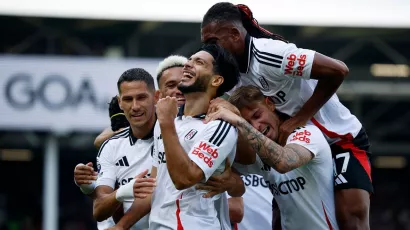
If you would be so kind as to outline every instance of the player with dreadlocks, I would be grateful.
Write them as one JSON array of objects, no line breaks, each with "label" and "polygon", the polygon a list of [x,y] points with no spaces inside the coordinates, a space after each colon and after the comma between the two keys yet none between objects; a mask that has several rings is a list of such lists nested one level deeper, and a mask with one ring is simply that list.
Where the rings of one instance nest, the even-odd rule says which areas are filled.
[{"label": "player with dreadlocks", "polygon": [[[330,145],[334,161],[335,189],[335,200],[338,223],[341,229],[369,229],[369,217],[370,195],[373,191],[369,158],[370,154],[368,137],[359,120],[344,106],[340,102],[335,92],[342,83],[349,71],[344,63],[314,51],[299,48],[294,44],[287,42],[282,36],[274,34],[259,26],[250,9],[245,5],[235,5],[231,3],[223,2],[213,5],[204,15],[201,27],[201,38],[204,43],[216,43],[227,49],[234,54],[241,69],[241,85],[253,85],[259,88],[275,105],[277,110],[292,117],[280,126],[278,143],[284,145],[290,133],[299,127],[311,122],[322,131]],[[265,163],[272,166],[276,163],[273,159],[273,155],[263,155],[258,153]],[[259,127],[260,132],[266,134],[270,132],[270,126]],[[261,116],[256,110],[254,116]]]}]

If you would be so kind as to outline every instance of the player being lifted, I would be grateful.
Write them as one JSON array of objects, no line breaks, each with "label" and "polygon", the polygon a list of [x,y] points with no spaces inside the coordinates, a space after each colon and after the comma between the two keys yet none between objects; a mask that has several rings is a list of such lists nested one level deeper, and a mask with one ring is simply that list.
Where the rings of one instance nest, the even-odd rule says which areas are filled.
[{"label": "player being lifted", "polygon": [[[335,198],[338,222],[341,229],[369,229],[369,217],[370,195],[373,191],[371,179],[371,168],[369,160],[369,144],[367,135],[358,119],[344,106],[340,102],[335,93],[349,71],[344,63],[321,54],[312,50],[298,48],[293,44],[288,42],[282,37],[272,33],[260,27],[247,6],[221,2],[211,7],[203,17],[201,34],[203,43],[216,43],[229,50],[236,58],[241,68],[241,85],[253,85],[257,87],[275,103],[277,110],[293,117],[281,124],[278,141],[281,145],[285,144],[290,133],[297,127],[312,123],[322,131],[331,147],[333,157],[335,164],[335,182],[336,194]],[[272,167],[273,163],[263,159]]]}]

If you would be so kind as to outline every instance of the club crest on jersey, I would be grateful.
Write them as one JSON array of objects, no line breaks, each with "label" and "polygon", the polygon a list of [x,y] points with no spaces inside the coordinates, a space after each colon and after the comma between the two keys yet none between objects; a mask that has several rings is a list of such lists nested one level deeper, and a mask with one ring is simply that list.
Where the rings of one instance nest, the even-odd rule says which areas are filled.
[{"label": "club crest on jersey", "polygon": [[268,90],[269,89],[269,85],[265,78],[262,76],[259,78],[259,81],[261,85],[264,90]]},{"label": "club crest on jersey", "polygon": [[194,129],[192,129],[186,134],[185,139],[186,141],[187,139],[187,141],[192,139],[196,135],[198,131]]}]

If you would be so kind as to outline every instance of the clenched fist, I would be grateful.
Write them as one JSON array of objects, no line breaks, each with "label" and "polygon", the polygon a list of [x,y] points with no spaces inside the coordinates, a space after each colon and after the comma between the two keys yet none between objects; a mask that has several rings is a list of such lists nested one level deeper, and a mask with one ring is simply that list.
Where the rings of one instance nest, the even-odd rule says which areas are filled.
[{"label": "clenched fist", "polygon": [[171,97],[167,96],[167,97],[160,99],[157,103],[156,108],[157,118],[160,123],[164,123],[171,122],[173,123],[178,113],[178,107],[177,100],[175,97]]}]

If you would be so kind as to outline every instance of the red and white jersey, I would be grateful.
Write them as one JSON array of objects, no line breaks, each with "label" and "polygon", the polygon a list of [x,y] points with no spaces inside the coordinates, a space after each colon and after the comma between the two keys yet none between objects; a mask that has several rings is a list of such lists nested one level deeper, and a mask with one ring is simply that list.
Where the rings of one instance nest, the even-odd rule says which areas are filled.
[{"label": "red and white jersey", "polygon": [[301,230],[310,229],[321,230],[338,229],[335,212],[333,166],[331,152],[329,145],[320,130],[315,125],[307,125],[297,129],[288,137],[287,144],[295,144],[300,145],[307,149],[314,155],[313,159],[303,166],[286,173],[282,174],[266,166],[257,155],[256,164],[248,165],[244,165],[234,164],[234,167],[243,174],[255,173],[263,176],[280,209],[282,230]]},{"label": "red and white jersey", "polygon": [[[115,189],[116,185],[120,187],[126,184],[143,171],[147,169],[150,171],[152,167],[153,142],[153,133],[151,133],[142,139],[138,139],[132,135],[132,130],[128,127],[104,142],[101,146],[97,156],[98,177],[96,183],[96,187],[104,185]],[[130,228],[133,229],[148,229],[148,214]],[[131,206],[134,200],[135,199],[131,199],[123,201],[124,212],[126,212]]]},{"label": "red and white jersey", "polygon": [[242,221],[235,226],[234,229],[241,230],[268,229],[272,229],[272,202],[273,196],[268,188],[268,184],[267,184],[262,176],[255,174],[250,174],[248,175],[241,175],[242,179],[246,187],[246,191],[243,196],[244,208],[244,215]]},{"label": "red and white jersey", "polygon": [[[264,95],[270,97],[279,111],[292,116],[296,114],[311,96],[317,84],[317,80],[310,79],[315,51],[305,49],[297,48],[295,44],[282,42],[284,41],[261,38],[254,38],[248,36],[246,40],[246,45],[247,63],[243,63],[241,67],[241,77],[239,85],[252,85],[257,87],[262,91]],[[342,137],[349,135],[356,137],[362,126],[358,119],[340,102],[336,94],[334,94],[312,119],[312,123],[319,127],[326,136],[329,143],[334,143]]]},{"label": "red and white jersey", "polygon": [[[211,198],[207,198],[201,197],[208,191],[198,190],[194,186],[183,190],[177,190],[174,185],[170,177],[166,163],[168,156],[166,155],[159,124],[157,124],[154,130],[154,151],[153,164],[157,169],[157,186],[153,194],[151,206],[151,212],[149,222],[150,229],[160,230],[171,229],[199,229],[204,230],[217,229],[221,229],[221,220],[217,217],[227,217],[228,208],[226,198],[221,200],[221,194]],[[202,169],[205,176],[204,183],[213,175],[219,175],[225,170],[225,161],[228,157],[231,163],[235,157],[237,138],[237,129],[224,121],[218,120],[205,124],[203,122],[204,115],[193,116],[195,117],[180,115],[175,120],[175,125],[180,144],[193,162]]]}]

